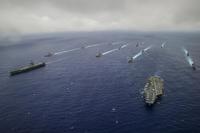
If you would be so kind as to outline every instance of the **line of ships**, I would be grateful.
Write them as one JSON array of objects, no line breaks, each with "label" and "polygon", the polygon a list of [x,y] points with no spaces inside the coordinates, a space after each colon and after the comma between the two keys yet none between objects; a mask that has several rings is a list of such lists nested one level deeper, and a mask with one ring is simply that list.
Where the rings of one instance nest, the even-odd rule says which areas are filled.
[{"label": "line of ships", "polygon": [[[152,76],[150,77],[149,77],[145,85],[143,93],[144,99],[146,104],[151,106],[152,105],[163,95],[164,91],[164,80],[162,79],[158,76]],[[24,73],[37,69],[41,68],[46,66],[46,63],[44,62],[39,63],[35,64],[34,62],[31,62],[29,66],[27,66],[14,70],[10,72],[10,76],[18,75],[19,74]],[[50,57],[54,55],[52,53],[48,53],[45,57]],[[193,70],[197,70],[193,62],[192,66]],[[97,57],[101,57],[102,55],[103,54],[99,53],[95,56]],[[128,63],[132,63],[133,61],[132,57],[131,59],[128,60]],[[137,48],[139,45],[139,43],[137,43],[136,46]],[[161,48],[165,47],[164,46],[164,44],[162,44]],[[143,55],[144,51],[144,50],[142,50],[141,52]],[[186,55],[189,56],[189,52],[187,52]],[[119,50],[121,48],[120,46]]]},{"label": "line of ships", "polygon": [[[20,68],[17,69],[10,72],[10,76],[18,75],[19,74],[31,71],[39,68],[47,66],[46,65],[46,63],[44,62],[39,63],[35,64],[32,60],[30,64],[30,65]],[[53,54],[49,52],[48,54],[44,55],[44,57],[50,57],[54,55],[55,54]],[[100,53],[95,56],[98,57],[99,57],[103,54]],[[81,49],[84,49],[85,47],[86,46],[82,46]],[[139,45],[139,43],[137,43],[136,46],[137,48]],[[120,46],[119,49],[120,50],[122,46]]]}]

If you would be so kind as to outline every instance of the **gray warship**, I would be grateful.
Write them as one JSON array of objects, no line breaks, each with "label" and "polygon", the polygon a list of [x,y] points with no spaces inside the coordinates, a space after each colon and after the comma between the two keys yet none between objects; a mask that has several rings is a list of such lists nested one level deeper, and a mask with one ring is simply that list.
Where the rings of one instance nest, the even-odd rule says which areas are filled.
[{"label": "gray warship", "polygon": [[156,101],[157,98],[163,95],[164,84],[164,80],[157,76],[151,76],[148,80],[144,88],[144,99],[146,104],[149,105],[153,105]]},{"label": "gray warship", "polygon": [[100,52],[96,54],[96,56],[97,58],[102,56],[102,52],[101,54]]},{"label": "gray warship", "polygon": [[23,73],[28,72],[33,70],[38,69],[42,67],[45,67],[46,64],[43,62],[35,64],[34,62],[31,62],[30,65],[20,68],[17,69],[10,72],[10,76],[12,76]]}]

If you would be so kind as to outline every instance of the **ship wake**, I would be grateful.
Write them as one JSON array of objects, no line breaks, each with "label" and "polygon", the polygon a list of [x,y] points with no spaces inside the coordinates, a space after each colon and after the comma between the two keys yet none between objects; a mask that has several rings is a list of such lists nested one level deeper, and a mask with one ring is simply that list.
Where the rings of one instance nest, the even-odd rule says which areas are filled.
[{"label": "ship wake", "polygon": [[162,48],[166,46],[164,45],[168,42],[163,42],[161,46]]},{"label": "ship wake", "polygon": [[95,44],[86,46],[85,48],[90,48],[99,46],[107,44],[108,43],[97,43]]},{"label": "ship wake", "polygon": [[128,46],[130,44],[124,44],[126,45],[122,45],[121,48],[124,48]]},{"label": "ship wake", "polygon": [[118,48],[116,48],[111,50],[110,50],[103,53],[101,54],[104,55],[114,52],[118,50]]},{"label": "ship wake", "polygon": [[82,48],[73,48],[75,49],[61,51],[59,52],[54,53],[54,55],[60,55],[66,53],[72,52],[73,51],[77,51],[81,49]]},{"label": "ship wake", "polygon": [[188,50],[183,47],[182,49],[185,54],[186,59],[190,66],[192,67],[192,64],[194,64],[194,62],[190,56],[187,56],[188,52],[189,54]]},{"label": "ship wake", "polygon": [[59,62],[65,60],[67,58],[61,58],[63,59],[58,59],[54,61],[50,61],[45,64],[49,65],[50,64]]},{"label": "ship wake", "polygon": [[[140,51],[140,52],[133,56],[132,59],[134,60],[140,56],[142,55],[142,51]],[[152,46],[150,46],[146,48],[143,50],[145,52],[149,50],[149,48],[150,50]]]}]

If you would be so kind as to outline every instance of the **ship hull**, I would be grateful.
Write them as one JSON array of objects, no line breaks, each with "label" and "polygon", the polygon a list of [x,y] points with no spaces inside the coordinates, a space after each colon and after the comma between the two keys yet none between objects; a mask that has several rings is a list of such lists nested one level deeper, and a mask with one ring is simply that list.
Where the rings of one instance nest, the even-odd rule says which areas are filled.
[{"label": "ship hull", "polygon": [[26,67],[21,68],[10,72],[10,76],[18,75],[19,74],[28,72],[33,70],[38,69],[42,67],[45,67],[47,65],[44,63],[39,63],[37,64],[36,64]]}]

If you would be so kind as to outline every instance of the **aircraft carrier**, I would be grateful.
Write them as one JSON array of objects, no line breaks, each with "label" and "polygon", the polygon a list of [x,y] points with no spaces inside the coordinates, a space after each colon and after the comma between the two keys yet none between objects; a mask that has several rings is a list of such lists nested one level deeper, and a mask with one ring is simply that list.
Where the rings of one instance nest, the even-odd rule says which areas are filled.
[{"label": "aircraft carrier", "polygon": [[144,95],[145,103],[148,105],[153,105],[156,101],[157,98],[163,95],[163,91],[164,87],[163,88],[164,83],[163,79],[159,78],[161,77],[155,76],[151,76],[148,80],[144,88]]},{"label": "aircraft carrier", "polygon": [[38,69],[42,67],[45,67],[46,64],[43,62],[35,64],[33,62],[28,66],[27,66],[14,70],[10,72],[10,76],[12,76],[23,73],[28,72],[33,70]]}]

